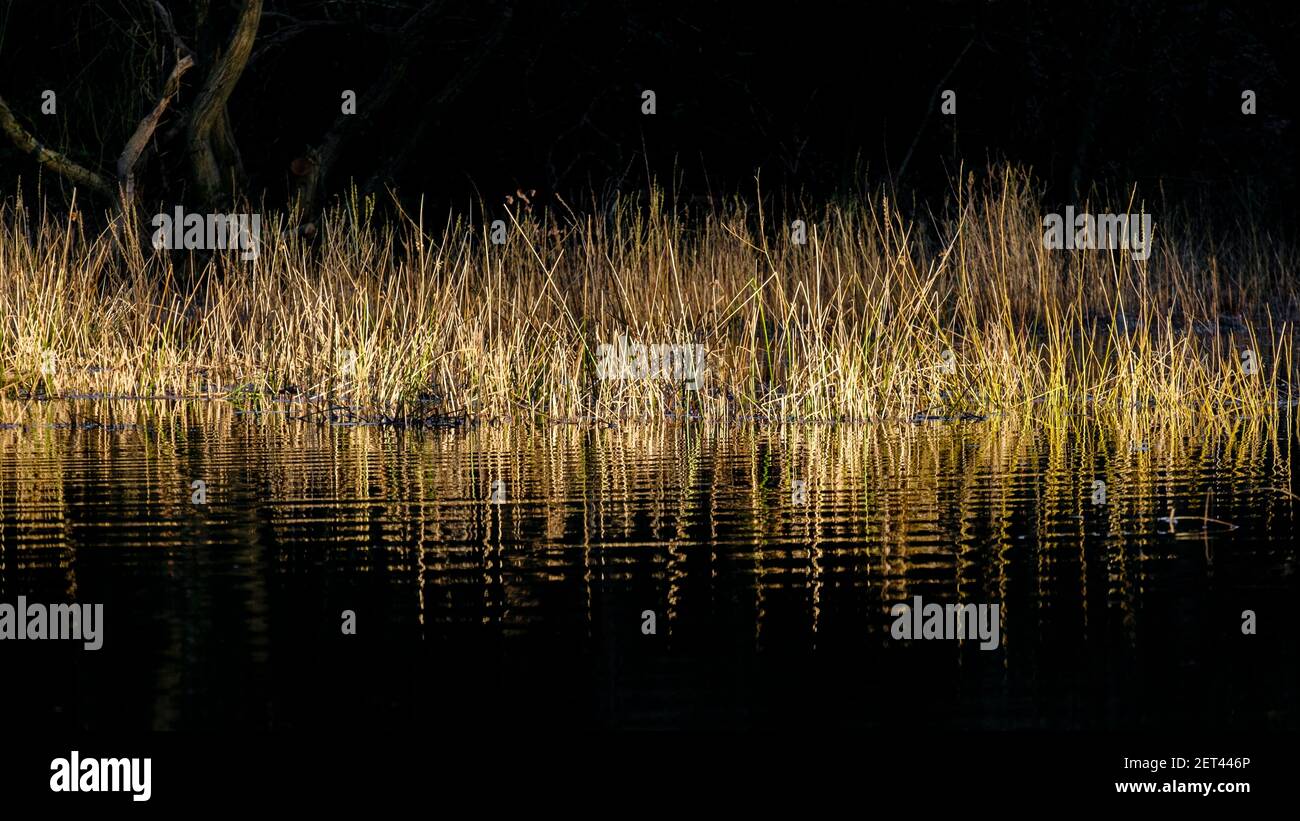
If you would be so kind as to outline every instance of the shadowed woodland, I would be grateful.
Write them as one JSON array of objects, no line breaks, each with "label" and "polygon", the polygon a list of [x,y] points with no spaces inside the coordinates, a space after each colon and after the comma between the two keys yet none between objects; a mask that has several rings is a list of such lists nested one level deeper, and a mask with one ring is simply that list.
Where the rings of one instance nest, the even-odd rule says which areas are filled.
[{"label": "shadowed woodland", "polygon": [[[395,187],[407,202],[460,210],[529,189],[574,202],[660,180],[680,196],[754,195],[757,174],[765,191],[826,196],[858,194],[880,180],[933,201],[948,194],[957,169],[1006,160],[1031,168],[1058,202],[1098,184],[1135,185],[1192,203],[1268,215],[1296,194],[1296,49],[1300,12],[1291,4],[1101,2],[1080,8],[1019,2],[927,2],[853,18],[842,8],[805,5],[776,15],[719,4],[566,0],[550,3],[371,0],[244,0],[12,3],[0,19],[0,180],[9,192],[19,179],[68,199],[73,184],[112,207],[122,187],[145,208],[219,208],[240,197],[274,208],[300,201],[307,215],[356,185],[364,195]],[[939,114],[939,93],[947,87],[958,92],[955,115]],[[1241,91],[1258,94],[1258,114],[1241,115]],[[657,114],[641,114],[641,92],[656,92]],[[57,93],[57,114],[40,113],[45,89]],[[344,90],[356,92],[356,115],[341,113]]]}]

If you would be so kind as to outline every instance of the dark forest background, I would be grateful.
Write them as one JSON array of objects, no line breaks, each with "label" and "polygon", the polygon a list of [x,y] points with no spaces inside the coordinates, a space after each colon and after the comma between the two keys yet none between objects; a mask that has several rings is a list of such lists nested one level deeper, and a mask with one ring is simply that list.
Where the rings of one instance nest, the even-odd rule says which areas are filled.
[{"label": "dark forest background", "polygon": [[[815,198],[849,194],[883,183],[923,198],[945,197],[960,166],[972,171],[1005,159],[1032,168],[1053,200],[1066,201],[1096,184],[1139,190],[1224,211],[1244,208],[1287,227],[1296,190],[1300,4],[1203,2],[926,2],[899,4],[748,4],[668,0],[446,0],[195,0],[13,0],[0,7],[0,94],[18,125],[44,144],[112,182],[123,147],[165,92],[169,75],[187,52],[193,59],[133,169],[142,205],[209,204],[246,196],[273,206],[305,194],[317,208],[356,185],[365,192],[394,187],[403,198],[435,208],[497,203],[520,188],[581,203],[615,190],[643,190],[651,177],[685,197],[740,193],[782,191]],[[206,135],[220,169],[221,186],[207,191],[194,174],[192,121],[252,3],[260,6],[248,55]],[[64,199],[71,185],[0,134],[0,192],[44,190]],[[940,90],[956,90],[957,114],[940,114]],[[356,90],[358,114],[341,117],[341,92]],[[1258,114],[1242,115],[1242,90],[1256,91]],[[57,93],[57,114],[41,114],[41,92]],[[656,92],[657,114],[641,113],[644,89]]]}]

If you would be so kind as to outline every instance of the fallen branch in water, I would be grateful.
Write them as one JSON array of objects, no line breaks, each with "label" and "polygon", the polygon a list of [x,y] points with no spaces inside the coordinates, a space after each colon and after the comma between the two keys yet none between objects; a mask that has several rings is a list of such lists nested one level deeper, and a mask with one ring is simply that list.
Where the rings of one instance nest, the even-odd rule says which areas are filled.
[{"label": "fallen branch in water", "polygon": [[1230,530],[1238,529],[1238,526],[1233,523],[1205,516],[1178,516],[1175,511],[1175,507],[1171,506],[1168,517],[1160,517],[1156,520],[1169,523],[1169,533],[1175,533],[1174,528],[1179,520],[1198,521],[1203,522],[1202,531],[1208,530],[1208,524],[1215,524],[1224,526]]}]

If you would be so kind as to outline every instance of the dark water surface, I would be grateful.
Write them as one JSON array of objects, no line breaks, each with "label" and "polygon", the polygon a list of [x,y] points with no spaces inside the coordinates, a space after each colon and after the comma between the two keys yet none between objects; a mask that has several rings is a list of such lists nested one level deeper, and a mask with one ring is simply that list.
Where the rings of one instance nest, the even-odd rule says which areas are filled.
[{"label": "dark water surface", "polygon": [[[52,402],[1,405],[0,452],[0,601],[104,603],[104,648],[90,653],[78,643],[0,641],[0,666],[11,727],[99,731],[190,729],[226,731],[370,727],[402,729],[869,727],[884,729],[1297,729],[1297,591],[1292,435],[1286,421],[1160,427],[994,421],[789,429],[685,426],[498,428],[428,433],[322,426],[210,404]],[[986,652],[976,642],[892,640],[890,606],[919,595],[927,602],[1001,605],[1001,647]],[[343,610],[356,613],[357,636],[341,635]],[[192,504],[192,480],[207,482],[207,504]],[[1242,635],[1243,610],[1256,613],[1257,634]],[[655,612],[656,634],[643,634],[644,611]],[[806,481],[806,502],[796,504],[794,481]],[[490,499],[497,480],[505,481],[503,503]],[[1095,503],[1098,480],[1106,482],[1106,504]]]}]

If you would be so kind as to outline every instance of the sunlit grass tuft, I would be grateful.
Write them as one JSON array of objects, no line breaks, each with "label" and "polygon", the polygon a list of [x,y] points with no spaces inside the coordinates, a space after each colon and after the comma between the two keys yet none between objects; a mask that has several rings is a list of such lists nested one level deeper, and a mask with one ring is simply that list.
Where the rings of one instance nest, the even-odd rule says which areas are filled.
[{"label": "sunlit grass tuft", "polygon": [[[506,244],[492,244],[488,226],[454,218],[436,227],[404,212],[381,224],[372,201],[352,195],[325,216],[318,245],[299,238],[293,214],[264,214],[260,253],[253,263],[228,255],[154,253],[144,231],[117,224],[98,235],[13,199],[0,209],[0,387],[6,396],[212,396],[258,405],[286,396],[321,418],[400,420],[600,421],[700,417],[713,420],[820,421],[1086,415],[1113,418],[1209,419],[1276,413],[1293,399],[1290,263],[1266,237],[1246,237],[1230,251],[1205,252],[1204,228],[1157,215],[1151,258],[1137,262],[1127,251],[1048,251],[1042,246],[1042,208],[1029,177],[1009,168],[980,189],[968,182],[937,219],[908,219],[884,196],[776,218],[738,200],[699,213],[671,208],[661,192],[618,199],[599,211],[504,212]],[[597,350],[622,335],[641,344],[702,344],[708,360],[698,391],[666,380],[597,380]],[[808,244],[790,242],[789,219],[808,223]],[[1133,202],[1090,204],[1094,211],[1137,211]]]}]

